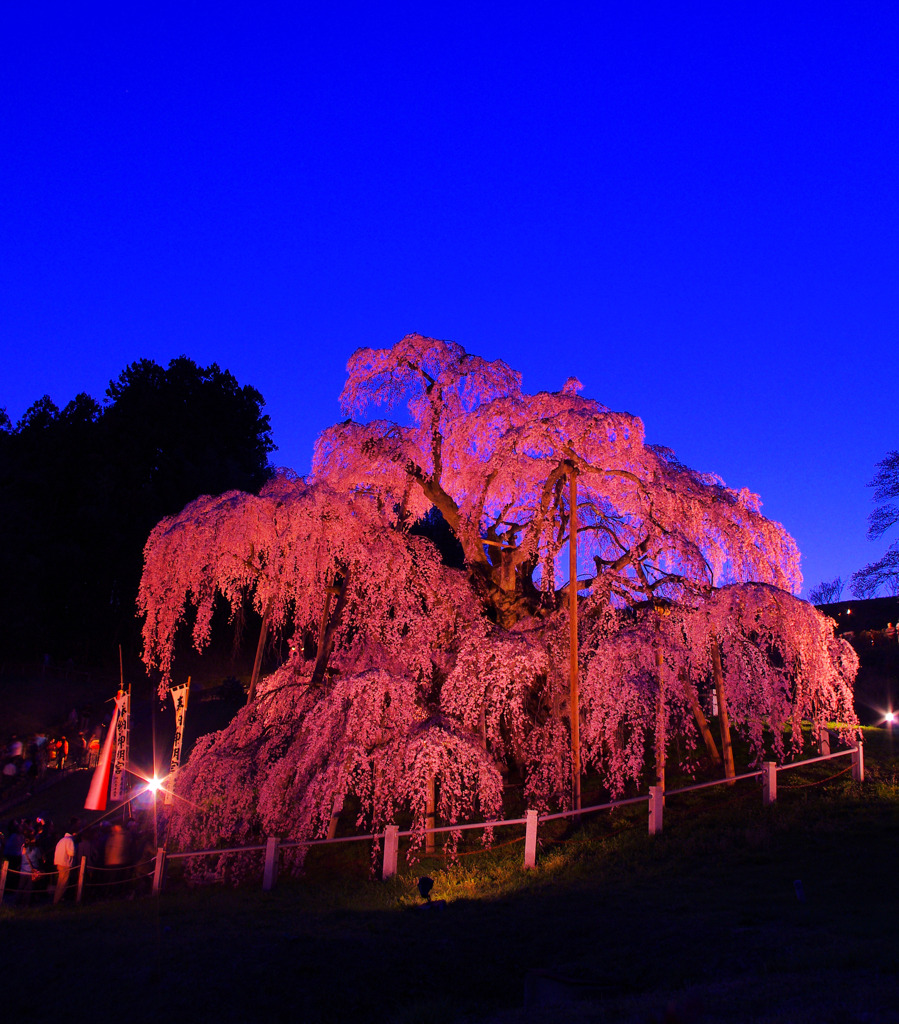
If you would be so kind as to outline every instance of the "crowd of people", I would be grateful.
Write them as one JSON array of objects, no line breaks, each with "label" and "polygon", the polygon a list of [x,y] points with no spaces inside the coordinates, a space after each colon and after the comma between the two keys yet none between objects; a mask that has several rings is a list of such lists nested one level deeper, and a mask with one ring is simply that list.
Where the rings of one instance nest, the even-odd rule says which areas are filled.
[{"label": "crowd of people", "polygon": [[[24,906],[75,899],[79,879],[83,888],[81,899],[135,894],[150,887],[156,843],[155,827],[142,811],[134,810],[138,817],[104,819],[86,827],[79,818],[72,818],[66,830],[56,829],[48,817],[16,817],[12,817],[0,833],[0,869],[6,863],[2,897],[4,904]],[[42,790],[63,772],[97,767],[101,746],[112,713],[97,717],[90,705],[72,709],[53,731],[39,731],[26,736],[11,735],[0,753],[0,801],[8,808]]]},{"label": "crowd of people", "polygon": [[13,735],[9,738],[0,757],[0,801],[16,796],[28,796],[46,779],[49,773],[71,769],[94,768],[98,763],[104,730],[110,719],[109,713],[103,720],[95,721],[91,706],[79,709],[73,708],[61,729],[51,733],[39,731],[24,737]]},{"label": "crowd of people", "polygon": [[60,835],[49,821],[37,817],[11,819],[1,837],[2,859],[8,863],[3,901],[17,906],[74,900],[82,863],[85,868],[82,898],[101,898],[105,895],[120,897],[149,892],[155,856],[156,840],[153,827],[145,827],[133,816],[123,824],[105,819],[91,827],[84,827],[78,818],[72,818],[65,832]]}]

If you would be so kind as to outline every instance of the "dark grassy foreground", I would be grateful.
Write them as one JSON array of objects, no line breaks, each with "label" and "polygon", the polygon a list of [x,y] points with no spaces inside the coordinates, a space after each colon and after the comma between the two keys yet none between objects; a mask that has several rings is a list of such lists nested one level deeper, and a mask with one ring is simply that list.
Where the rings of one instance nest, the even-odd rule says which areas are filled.
[{"label": "dark grassy foreground", "polygon": [[[436,860],[388,884],[367,881],[361,860],[344,846],[339,867],[311,860],[305,880],[280,879],[276,890],[182,890],[175,879],[161,898],[0,911],[3,1018],[20,1013],[35,1021],[108,1014],[129,1021],[296,1021],[499,1022],[600,1021],[783,1022],[787,1024],[899,1021],[899,877],[899,764],[882,732],[871,731],[867,748],[868,781],[859,788],[846,774],[819,785],[798,786],[831,776],[849,762],[841,760],[781,775],[779,804],[765,812],[755,781],[669,800],[664,835],[650,839],[644,813],[593,816],[566,836],[561,831],[544,846],[537,871],[524,874],[520,842],[443,867]],[[585,1002],[523,1008],[528,972],[541,971],[590,984]],[[424,869],[435,878],[435,893],[447,906],[419,909],[413,877]],[[794,880],[801,879],[805,903],[796,896]]]}]

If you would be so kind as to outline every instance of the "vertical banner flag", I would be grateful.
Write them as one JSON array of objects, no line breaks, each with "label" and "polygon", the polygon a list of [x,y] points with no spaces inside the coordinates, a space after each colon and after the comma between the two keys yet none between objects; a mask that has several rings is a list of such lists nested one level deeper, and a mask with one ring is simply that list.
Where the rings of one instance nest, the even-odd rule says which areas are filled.
[{"label": "vertical banner flag", "polygon": [[120,690],[115,699],[115,709],[107,733],[99,761],[94,773],[85,805],[85,809],[102,811],[106,809],[107,793],[112,758],[113,744],[120,709],[125,700],[125,694]]},{"label": "vertical banner flag", "polygon": [[173,801],[172,788],[175,774],[180,766],[184,723],[189,693],[190,678],[189,676],[185,684],[169,689],[175,708],[175,733],[172,756],[170,766],[170,780],[165,792],[165,805],[170,805]]},{"label": "vertical banner flag", "polygon": [[112,779],[110,791],[110,798],[114,801],[121,801],[125,799],[126,793],[126,772],[128,763],[129,749],[130,719],[130,691],[124,695],[124,700],[119,713],[115,734],[115,751],[112,767]]}]

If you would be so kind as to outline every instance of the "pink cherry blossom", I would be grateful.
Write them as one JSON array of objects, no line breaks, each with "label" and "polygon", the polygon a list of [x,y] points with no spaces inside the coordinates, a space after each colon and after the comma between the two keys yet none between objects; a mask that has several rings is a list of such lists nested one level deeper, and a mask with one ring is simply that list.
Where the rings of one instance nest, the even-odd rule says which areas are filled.
[{"label": "pink cherry blossom", "polygon": [[[390,349],[361,349],[351,357],[341,402],[354,419],[335,425],[320,435],[308,480],[281,470],[258,496],[236,492],[200,498],[156,527],[148,540],[138,608],[144,617],[144,656],[166,692],[179,624],[192,609],[194,645],[208,644],[215,600],[223,598],[235,615],[248,599],[277,633],[293,641],[290,660],[259,685],[256,697],[222,732],[200,740],[177,781],[178,802],[169,836],[183,846],[235,845],[275,833],[300,840],[325,835],[335,806],[356,811],[355,828],[378,831],[391,821],[408,820],[419,850],[429,813],[445,824],[501,816],[504,777],[520,777],[529,806],[545,809],[564,805],[571,773],[567,582],[571,480],[577,484],[581,769],[595,771],[613,795],[641,782],[677,736],[687,770],[702,756],[693,705],[711,689],[713,649],[720,655],[724,692],[733,726],[746,736],[756,759],[799,748],[802,721],[838,720],[853,729],[852,684],[858,664],[850,647],[834,637],[833,623],[793,595],[801,583],[798,550],[782,526],[764,517],[758,497],[682,465],[670,450],[646,442],[642,421],[582,396],[580,381],[570,376],[557,393],[525,394],[519,374],[503,363],[470,355],[454,343],[410,335]],[[414,524],[436,508],[461,548],[465,567],[453,568]],[[207,869],[215,876],[239,877],[247,863],[229,855]],[[363,417],[375,407],[398,410],[399,422]]]}]

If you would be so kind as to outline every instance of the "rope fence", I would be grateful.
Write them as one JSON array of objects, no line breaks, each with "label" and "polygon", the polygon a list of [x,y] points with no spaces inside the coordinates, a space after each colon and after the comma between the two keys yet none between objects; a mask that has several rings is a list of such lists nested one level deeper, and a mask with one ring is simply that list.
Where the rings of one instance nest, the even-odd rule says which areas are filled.
[{"label": "rope fence", "polygon": [[805,783],[801,783],[793,785],[786,785],[781,787],[781,789],[788,790],[798,790],[822,785],[839,777],[853,770],[853,766],[851,765],[838,772],[823,779]]},{"label": "rope fence", "polygon": [[[150,880],[149,890],[156,895],[163,889],[167,861],[256,853],[264,854],[263,891],[273,890],[277,877],[280,850],[326,846],[344,843],[383,842],[382,878],[386,880],[397,873],[400,839],[412,837],[419,840],[440,834],[523,826],[525,834],[498,845],[507,846],[524,840],[524,868],[536,868],[539,825],[571,818],[579,820],[587,815],[647,803],[649,835],[662,833],[665,802],[673,798],[722,785],[731,786],[746,780],[762,778],[763,805],[769,806],[777,802],[777,773],[849,756],[853,759],[851,765],[828,778],[782,788],[797,789],[821,785],[852,771],[853,781],[864,781],[863,744],[833,753],[829,753],[829,741],[821,740],[826,752],[820,756],[783,765],[765,761],[760,769],[738,775],[667,790],[662,786],[651,786],[648,793],[635,797],[601,803],[583,808],[541,815],[535,810],[528,810],[524,817],[434,827],[421,830],[401,829],[396,825],[388,825],[383,832],[315,840],[283,840],[270,836],[264,844],[167,853],[164,847],[157,848],[155,857],[134,864],[111,867],[89,865],[82,857],[78,870],[75,901],[81,903],[85,889],[101,890],[116,887],[120,892],[129,886],[135,892],[143,881]],[[57,872],[40,872],[35,880],[30,873],[13,869],[5,859],[0,866],[0,902],[4,896],[9,876],[25,877],[33,883],[18,890],[32,894],[34,882],[57,876]],[[447,856],[428,848],[424,856]],[[102,881],[105,872],[118,876]],[[484,850],[472,850],[462,855],[470,855]]]},{"label": "rope fence", "polygon": [[[136,863],[110,867],[97,865],[89,865],[83,856],[77,866],[73,865],[65,886],[66,891],[75,889],[75,903],[82,903],[86,890],[115,890],[118,894],[128,887],[136,891],[142,881],[153,879],[157,858],[149,858]],[[24,871],[10,867],[9,860],[4,860],[0,866],[0,904],[7,891],[15,901],[27,905],[33,896],[52,892],[55,903],[57,898],[58,871]],[[14,879],[25,880],[25,886],[20,881],[15,885],[10,884]],[[105,881],[99,880],[101,875],[114,876]],[[46,887],[42,884],[46,879]]]},{"label": "rope fence", "polygon": [[[538,825],[569,818],[581,819],[586,815],[644,803],[648,804],[650,836],[662,832],[665,800],[722,785],[731,786],[741,781],[762,778],[763,804],[768,807],[777,800],[777,772],[848,756],[852,757],[852,765],[828,778],[833,779],[851,771],[855,781],[864,781],[863,749],[860,741],[855,747],[829,753],[829,740],[821,740],[828,752],[820,756],[783,765],[766,761],[760,769],[732,777],[704,782],[667,790],[660,786],[652,786],[647,794],[577,809],[542,815],[530,809],[524,817],[427,828],[423,830],[401,829],[395,825],[388,825],[383,832],[315,840],[282,840],[271,836],[265,844],[221,849],[168,853],[163,849],[158,850],[153,883],[154,894],[163,888],[166,861],[235,853],[264,852],[263,889],[268,892],[274,887],[277,876],[279,851],[283,849],[309,848],[348,842],[383,842],[382,878],[386,880],[397,873],[399,846],[400,839],[476,830],[493,829],[525,825],[525,835],[501,844],[505,846],[525,840],[524,865],[527,869],[536,867]],[[429,849],[424,857],[442,856]],[[820,785],[830,779],[823,779],[808,785]],[[483,852],[466,850],[465,855]],[[795,785],[786,789],[802,788]]]}]

